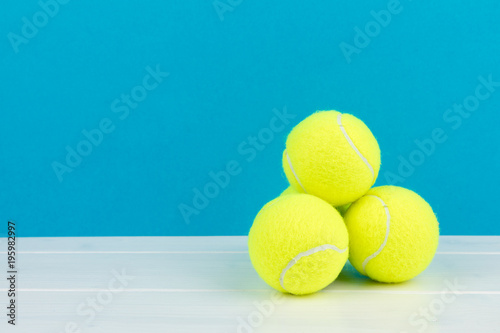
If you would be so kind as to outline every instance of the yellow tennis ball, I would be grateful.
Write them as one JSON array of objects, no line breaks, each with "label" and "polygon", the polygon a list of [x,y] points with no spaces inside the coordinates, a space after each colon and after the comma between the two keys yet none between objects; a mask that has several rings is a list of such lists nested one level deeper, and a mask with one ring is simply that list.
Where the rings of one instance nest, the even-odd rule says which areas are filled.
[{"label": "yellow tennis ball", "polygon": [[299,194],[302,193],[297,190],[292,186],[288,186],[281,194],[280,196],[283,196],[293,194]]},{"label": "yellow tennis ball", "polygon": [[346,215],[345,214],[351,205],[351,203],[347,203],[349,204],[346,204],[335,208],[338,210],[342,217]]},{"label": "yellow tennis ball", "polygon": [[348,236],[346,227],[340,214],[328,203],[316,197],[305,194],[291,194],[278,197],[264,206],[256,217],[249,234],[248,244],[251,262],[259,275],[268,285],[281,292],[302,295],[314,293],[326,287],[335,280],[348,259]]},{"label": "yellow tennis ball", "polygon": [[350,243],[350,261],[357,271],[377,281],[391,283],[402,282],[413,278],[426,269],[431,262],[436,252],[439,238],[439,225],[433,210],[425,200],[413,191],[395,186],[383,186],[372,189],[364,196],[351,205],[345,216],[345,222],[349,233]]},{"label": "yellow tennis ball", "polygon": [[[288,188],[281,193],[281,196],[292,194],[297,194],[302,193],[290,185]],[[340,216],[344,216],[344,215],[350,206],[352,204],[350,203],[337,207],[335,207],[339,212],[342,215]]]},{"label": "yellow tennis ball", "polygon": [[369,129],[362,121],[350,114],[345,114],[335,111],[321,111],[311,115],[296,126],[288,136],[282,160],[284,170],[288,180],[293,187],[301,192],[317,196],[337,207],[347,204],[356,200],[366,193],[375,182],[380,168],[380,151],[377,141]]}]

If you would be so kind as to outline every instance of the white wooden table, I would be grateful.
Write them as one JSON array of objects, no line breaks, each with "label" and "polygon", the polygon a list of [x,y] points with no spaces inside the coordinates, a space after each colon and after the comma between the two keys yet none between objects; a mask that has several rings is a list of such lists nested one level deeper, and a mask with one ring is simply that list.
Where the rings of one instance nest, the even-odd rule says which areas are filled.
[{"label": "white wooden table", "polygon": [[[322,292],[304,297],[285,295],[275,292],[262,281],[252,267],[247,252],[246,237],[123,237],[101,238],[18,238],[18,273],[17,326],[7,325],[6,311],[8,286],[5,278],[0,282],[1,332],[59,333],[66,332],[218,332],[357,332],[500,332],[500,237],[459,237],[441,236],[440,248],[432,264],[422,275],[406,283],[394,285],[375,283],[361,276],[348,264],[337,280]],[[0,264],[6,268],[6,239],[0,239]]]}]

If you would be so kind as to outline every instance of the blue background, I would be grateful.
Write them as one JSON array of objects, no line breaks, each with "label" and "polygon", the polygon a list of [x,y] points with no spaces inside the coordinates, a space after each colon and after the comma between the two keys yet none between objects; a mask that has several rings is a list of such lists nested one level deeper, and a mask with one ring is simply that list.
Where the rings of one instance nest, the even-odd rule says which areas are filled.
[{"label": "blue background", "polygon": [[[497,206],[500,162],[499,153],[500,87],[479,105],[478,109],[460,123],[442,118],[448,108],[474,94],[480,75],[500,82],[500,3],[496,1],[401,1],[399,14],[393,14],[390,23],[370,38],[370,44],[351,55],[349,63],[340,48],[342,42],[354,45],[355,30],[374,20],[370,12],[386,9],[389,1],[309,3],[297,0],[284,2],[224,0],[226,12],[219,14],[212,1],[73,1],[60,6],[59,11],[15,52],[9,33],[22,36],[23,16],[33,23],[33,16],[42,9],[36,0],[6,1],[0,14],[0,221],[16,220],[20,236],[201,235],[246,235],[259,208],[288,186],[280,165],[287,132],[296,124],[317,109],[334,109],[354,114],[366,122],[379,141],[382,152],[382,166],[377,185],[387,184],[387,172],[397,174],[401,158],[408,159],[417,148],[414,141],[430,138],[433,130],[441,127],[448,137],[400,184],[418,192],[434,207],[440,221],[442,234],[500,235]],[[65,163],[67,145],[75,149],[83,137],[82,130],[92,130],[108,117],[116,128],[70,173],[65,173],[61,182],[52,168],[53,161]],[[113,101],[142,83],[148,67],[157,68],[170,74],[124,119],[110,107]],[[186,220],[180,212],[181,203],[192,207],[195,189],[202,190],[211,181],[210,172],[220,172],[232,160],[239,162],[239,173],[230,177],[230,183]],[[277,110],[285,110],[296,117],[258,151],[250,152],[249,138],[267,129]]]}]

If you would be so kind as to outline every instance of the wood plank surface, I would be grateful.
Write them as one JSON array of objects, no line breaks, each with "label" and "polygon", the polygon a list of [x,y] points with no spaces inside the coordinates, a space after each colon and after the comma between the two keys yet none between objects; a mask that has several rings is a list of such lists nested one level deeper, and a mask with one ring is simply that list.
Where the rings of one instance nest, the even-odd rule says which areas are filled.
[{"label": "wood plank surface", "polygon": [[[6,324],[6,316],[0,326],[15,332],[263,332],[500,332],[500,237],[460,236],[443,236],[437,254],[429,269],[415,279],[401,284],[380,284],[361,276],[348,263],[335,282],[320,293],[304,297],[296,297],[275,292],[260,279],[252,267],[248,256],[245,237],[117,237],[95,238],[20,238],[18,244],[18,324],[15,328]],[[0,283],[0,303],[4,309],[7,304],[7,280]],[[5,239],[0,240],[0,262],[6,262]]]}]

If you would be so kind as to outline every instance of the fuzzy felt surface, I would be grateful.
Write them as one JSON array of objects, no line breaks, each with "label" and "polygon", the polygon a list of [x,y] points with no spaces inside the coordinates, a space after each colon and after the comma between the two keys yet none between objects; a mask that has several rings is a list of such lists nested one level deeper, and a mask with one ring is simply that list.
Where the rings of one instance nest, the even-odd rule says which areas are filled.
[{"label": "fuzzy felt surface", "polygon": [[[296,194],[301,193],[300,191],[296,189],[292,186],[289,186],[288,188],[284,190],[281,194],[281,196],[292,194]],[[349,203],[341,206],[335,207],[338,210],[342,217],[346,213],[351,204],[352,203]]]},{"label": "fuzzy felt surface", "polygon": [[[383,186],[372,189],[364,196],[351,205],[345,216],[345,222],[348,229],[350,241],[350,262],[360,273],[380,282],[394,283],[410,280],[426,269],[431,262],[436,252],[439,238],[439,225],[436,217],[431,207],[422,197],[410,190],[394,186]],[[364,272],[363,269],[363,262],[380,248],[384,241],[387,229],[387,213],[381,201],[375,197],[381,198],[388,208],[390,217],[389,226],[389,232],[386,244],[378,255],[367,262]]]},{"label": "fuzzy felt surface", "polygon": [[[288,136],[282,162],[285,173],[291,185],[300,192],[304,192],[303,187],[307,193],[320,197],[337,207],[355,201],[368,191],[377,178],[380,167],[380,151],[377,141],[366,125],[359,119],[349,114],[342,114],[341,121],[346,132],[359,151],[374,170],[374,176],[367,165],[349,143],[341,129],[338,123],[338,111],[320,111],[311,115],[295,126]],[[294,170],[292,171],[289,164],[288,157],[291,162]]]},{"label": "fuzzy felt surface", "polygon": [[261,278],[274,289],[298,295],[310,294],[322,289],[334,281],[347,261],[348,255],[348,250],[341,253],[330,249],[321,251],[299,260],[285,275],[284,288],[280,285],[280,276],[290,261],[301,253],[326,244],[333,245],[340,249],[348,249],[348,235],[346,227],[338,211],[326,202],[316,197],[305,194],[292,194],[278,197],[264,206],[257,216],[250,231],[248,242],[250,258],[254,267]]}]

